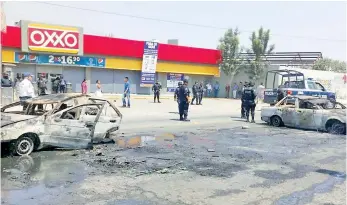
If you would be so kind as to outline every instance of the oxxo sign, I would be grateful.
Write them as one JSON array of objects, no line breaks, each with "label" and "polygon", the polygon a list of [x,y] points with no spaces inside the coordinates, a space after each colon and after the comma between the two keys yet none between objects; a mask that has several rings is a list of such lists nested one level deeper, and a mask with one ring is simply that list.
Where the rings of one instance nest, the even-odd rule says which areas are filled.
[{"label": "oxxo sign", "polygon": [[68,53],[77,54],[79,51],[79,39],[80,35],[77,28],[69,27],[53,26],[49,26],[37,24],[29,24],[27,32],[28,38],[28,46],[30,50],[35,51],[45,52],[62,53]]}]

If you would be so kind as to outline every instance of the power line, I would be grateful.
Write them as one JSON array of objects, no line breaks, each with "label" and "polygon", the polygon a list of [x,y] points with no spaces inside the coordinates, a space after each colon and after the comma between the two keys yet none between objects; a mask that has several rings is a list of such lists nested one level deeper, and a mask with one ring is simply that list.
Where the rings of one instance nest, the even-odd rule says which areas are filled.
[{"label": "power line", "polygon": [[[49,5],[54,6],[67,8],[79,10],[92,12],[106,14],[120,16],[139,19],[154,21],[168,23],[184,25],[198,27],[215,29],[222,30],[227,30],[228,28],[223,27],[219,27],[207,25],[189,23],[185,22],[174,21],[155,18],[140,16],[125,14],[115,12],[105,11],[93,9],[84,8],[72,6],[58,4],[45,2],[34,2],[36,3]],[[319,38],[307,36],[297,36],[291,35],[275,34],[271,34],[269,35],[275,36],[279,36],[291,38],[311,39],[323,41],[331,41],[342,42],[346,42],[346,40],[338,39]],[[248,33],[253,33],[253,31],[241,30],[238,31]]]}]

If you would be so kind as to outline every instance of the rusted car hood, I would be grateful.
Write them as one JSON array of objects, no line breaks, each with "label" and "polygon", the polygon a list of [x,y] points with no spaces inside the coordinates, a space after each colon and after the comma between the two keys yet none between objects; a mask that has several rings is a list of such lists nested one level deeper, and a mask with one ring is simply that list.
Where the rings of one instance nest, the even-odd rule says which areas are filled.
[{"label": "rusted car hood", "polygon": [[17,114],[5,113],[1,113],[1,124],[0,122],[1,127],[3,127],[7,125],[12,124],[16,122],[24,121],[30,119],[35,118],[40,116],[24,115]]},{"label": "rusted car hood", "polygon": [[346,109],[331,109],[333,110],[329,110],[329,113],[333,114],[342,115],[346,115]]}]

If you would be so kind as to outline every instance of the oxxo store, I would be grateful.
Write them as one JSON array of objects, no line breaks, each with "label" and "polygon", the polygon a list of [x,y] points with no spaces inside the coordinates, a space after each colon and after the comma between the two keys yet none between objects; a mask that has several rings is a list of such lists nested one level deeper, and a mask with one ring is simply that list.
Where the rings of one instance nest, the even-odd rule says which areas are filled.
[{"label": "oxxo store", "polygon": [[71,83],[73,92],[80,92],[83,79],[87,79],[88,92],[94,92],[96,88],[96,80],[101,80],[103,93],[122,93],[125,76],[129,77],[131,85],[131,93],[148,94],[152,91],[148,86],[156,80],[161,83],[164,92],[171,91],[170,87],[176,84],[179,79],[188,78],[191,84],[195,81],[209,81],[219,76],[218,62],[220,58],[219,50],[196,48],[164,44],[159,44],[155,47],[151,48],[147,46],[148,42],[98,36],[83,34],[83,29],[78,27],[55,25],[26,21],[20,21],[20,27],[7,26],[7,32],[2,34],[2,57],[3,65],[14,64],[15,66],[5,69],[13,79],[19,73],[29,72],[35,75],[34,81],[41,75],[45,76],[48,81],[48,87],[51,88],[53,79],[62,75],[67,82]]}]

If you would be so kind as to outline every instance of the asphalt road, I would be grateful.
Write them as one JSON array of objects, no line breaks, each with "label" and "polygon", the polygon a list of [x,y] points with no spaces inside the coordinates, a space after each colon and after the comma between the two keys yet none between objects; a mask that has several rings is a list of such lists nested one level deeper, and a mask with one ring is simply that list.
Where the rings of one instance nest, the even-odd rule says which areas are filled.
[{"label": "asphalt road", "polygon": [[116,142],[96,145],[93,150],[50,150],[33,153],[30,157],[16,157],[2,158],[2,204],[48,204],[122,205],[183,204],[229,205],[234,204],[256,205],[260,204],[297,205],[305,204],[320,205],[338,205],[346,204],[346,136],[339,136],[311,131],[271,127],[261,122],[257,113],[256,124],[249,124],[240,119],[240,102],[233,100],[216,100],[204,99],[203,105],[191,106],[189,114],[190,122],[178,122],[177,105],[173,100],[162,100],[162,104],[155,104],[148,100],[134,100],[131,108],[119,108],[124,115],[120,136],[116,137]]}]

